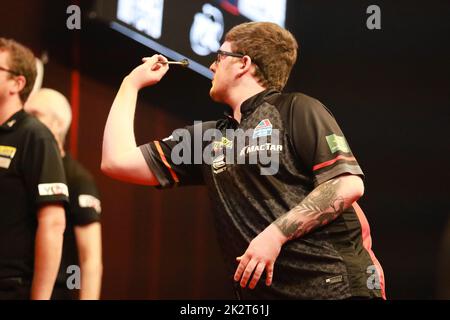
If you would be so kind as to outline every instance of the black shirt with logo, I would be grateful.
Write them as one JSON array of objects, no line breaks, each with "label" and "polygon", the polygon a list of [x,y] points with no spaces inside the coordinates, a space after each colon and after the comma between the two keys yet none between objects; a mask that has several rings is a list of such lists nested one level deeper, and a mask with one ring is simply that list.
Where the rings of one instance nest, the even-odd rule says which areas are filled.
[{"label": "black shirt with logo", "polygon": [[68,203],[68,190],[61,157],[55,140],[50,131],[39,121],[22,110],[15,114],[0,127],[0,279],[17,277],[31,279],[34,265],[35,236],[37,225],[37,216],[38,210],[43,204]]},{"label": "black shirt with logo", "polygon": [[[241,105],[242,118],[240,124],[230,116],[218,121],[199,123],[176,131],[168,138],[140,146],[149,167],[158,180],[161,188],[186,185],[206,185],[212,201],[217,209],[214,214],[219,242],[224,254],[230,276],[234,274],[237,265],[236,258],[245,252],[250,242],[270,224],[296,206],[316,187],[322,183],[344,174],[364,176],[341,130],[329,110],[317,100],[301,93],[283,94],[270,88],[250,98]],[[268,288],[262,278],[254,290],[246,289],[241,292],[243,298],[272,299],[342,299],[352,297],[384,298],[384,279],[382,269],[371,249],[370,229],[363,213],[355,202],[353,207],[346,209],[337,219],[301,237],[287,242],[283,247],[275,263],[273,284]]]},{"label": "black shirt with logo", "polygon": [[98,190],[91,174],[77,161],[68,154],[66,154],[63,161],[70,197],[70,204],[66,211],[66,228],[64,234],[63,250],[61,264],[56,283],[63,287],[66,287],[68,278],[73,274],[75,274],[75,270],[73,266],[79,267],[79,258],[74,228],[77,226],[85,226],[96,222],[100,222],[101,204]]}]

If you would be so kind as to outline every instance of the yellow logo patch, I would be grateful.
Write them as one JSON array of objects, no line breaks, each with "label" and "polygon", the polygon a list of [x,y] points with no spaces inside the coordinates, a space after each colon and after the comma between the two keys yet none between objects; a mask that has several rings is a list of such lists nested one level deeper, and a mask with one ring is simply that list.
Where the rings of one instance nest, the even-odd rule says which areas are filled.
[{"label": "yellow logo patch", "polygon": [[3,168],[8,169],[11,163],[12,158],[13,159],[16,152],[16,148],[15,147],[7,146],[0,145],[0,168]]},{"label": "yellow logo patch", "polygon": [[12,159],[14,156],[16,152],[16,148],[15,147],[7,146],[0,145],[0,156]]},{"label": "yellow logo patch", "polygon": [[214,141],[213,144],[213,150],[216,151],[217,151],[223,148],[231,149],[233,146],[233,142],[229,140],[225,137],[222,137],[221,141]]}]

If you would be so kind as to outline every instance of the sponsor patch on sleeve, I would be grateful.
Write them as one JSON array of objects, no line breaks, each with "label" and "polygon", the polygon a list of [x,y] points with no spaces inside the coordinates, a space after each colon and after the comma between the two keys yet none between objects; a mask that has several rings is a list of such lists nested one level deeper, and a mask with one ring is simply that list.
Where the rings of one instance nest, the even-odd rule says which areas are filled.
[{"label": "sponsor patch on sleeve", "polygon": [[45,184],[40,184],[38,185],[39,195],[43,196],[64,195],[68,197],[69,195],[68,188],[66,184],[60,183],[47,183]]},{"label": "sponsor patch on sleeve", "polygon": [[336,135],[337,134],[331,134],[333,135],[326,136],[326,139],[331,152],[335,153],[339,151],[346,153],[350,153],[350,149],[346,141],[345,137]]},{"label": "sponsor patch on sleeve", "polygon": [[101,204],[100,200],[95,197],[91,195],[84,194],[80,194],[82,195],[79,195],[78,200],[79,206],[82,208],[90,208],[94,209],[99,215],[101,212]]}]

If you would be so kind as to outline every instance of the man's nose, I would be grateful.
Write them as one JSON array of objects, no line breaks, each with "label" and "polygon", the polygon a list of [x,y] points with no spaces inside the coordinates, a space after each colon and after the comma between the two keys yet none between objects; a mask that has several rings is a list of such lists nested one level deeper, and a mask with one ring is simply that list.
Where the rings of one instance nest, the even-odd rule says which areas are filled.
[{"label": "man's nose", "polygon": [[215,73],[216,67],[216,63],[214,62],[210,65],[209,69],[213,72]]}]

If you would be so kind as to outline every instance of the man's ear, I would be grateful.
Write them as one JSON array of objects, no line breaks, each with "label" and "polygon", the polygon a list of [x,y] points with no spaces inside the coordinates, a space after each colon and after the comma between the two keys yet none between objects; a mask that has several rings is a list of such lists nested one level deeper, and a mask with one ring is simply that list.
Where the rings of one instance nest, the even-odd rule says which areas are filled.
[{"label": "man's ear", "polygon": [[14,93],[19,93],[23,90],[26,85],[26,79],[24,76],[20,75],[18,76],[14,76],[14,80],[13,78],[15,84],[12,87],[13,94]]},{"label": "man's ear", "polygon": [[241,76],[248,72],[250,72],[252,67],[252,61],[250,57],[246,55],[241,59],[239,71],[239,76]]},{"label": "man's ear", "polygon": [[65,127],[65,123],[64,122],[60,120],[55,120],[56,124],[55,124],[56,126],[58,135],[62,135],[60,134],[64,131]]}]

